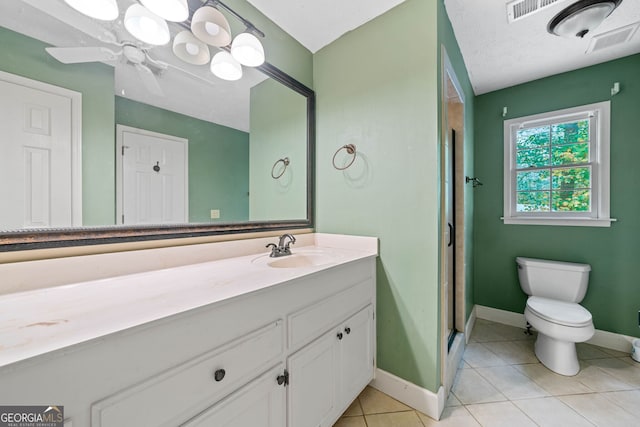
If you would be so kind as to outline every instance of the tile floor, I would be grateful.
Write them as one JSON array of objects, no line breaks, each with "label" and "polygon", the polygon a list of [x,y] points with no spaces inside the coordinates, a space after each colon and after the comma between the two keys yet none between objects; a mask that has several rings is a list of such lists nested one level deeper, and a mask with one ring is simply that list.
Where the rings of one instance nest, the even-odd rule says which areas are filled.
[{"label": "tile floor", "polygon": [[333,427],[424,427],[439,426],[462,427],[480,426],[491,427],[506,426],[510,427],[547,426],[578,427],[582,426],[627,427],[640,425],[640,364],[632,360],[628,354],[587,344],[577,344],[581,372],[573,377],[565,377],[551,372],[538,362],[533,351],[534,337],[525,335],[522,329],[478,319],[457,373],[451,393],[440,421],[436,421],[370,387],[364,391]]}]

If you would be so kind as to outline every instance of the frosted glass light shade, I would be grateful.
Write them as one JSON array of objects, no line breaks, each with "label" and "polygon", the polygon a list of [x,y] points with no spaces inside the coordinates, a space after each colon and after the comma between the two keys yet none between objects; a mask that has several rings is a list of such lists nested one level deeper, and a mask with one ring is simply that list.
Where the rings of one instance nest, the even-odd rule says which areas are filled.
[{"label": "frosted glass light shade", "polygon": [[572,38],[577,37],[581,38],[599,26],[613,11],[622,0],[581,0],[564,9],[551,20],[548,26],[548,31],[553,34],[564,37]]},{"label": "frosted glass light shade", "polygon": [[210,61],[210,54],[208,46],[197,38],[189,31],[185,30],[177,34],[174,39],[173,46],[173,52],[178,58],[188,63],[196,65],[204,65]]},{"label": "frosted glass light shade", "polygon": [[125,13],[124,23],[125,27],[129,33],[142,42],[153,45],[166,45],[170,40],[170,32],[167,24],[164,20],[141,5],[136,3],[130,6]]},{"label": "frosted glass light shade", "polygon": [[71,7],[81,13],[92,18],[105,21],[111,21],[117,19],[119,15],[118,5],[116,0],[64,0]]},{"label": "frosted glass light shade", "polygon": [[185,21],[189,15],[189,11],[187,3],[187,0],[141,0],[141,3],[149,10],[167,21],[178,22]]},{"label": "frosted glass light shade", "polygon": [[218,47],[228,46],[232,39],[230,27],[228,21],[220,11],[213,7],[209,6],[203,6],[196,11],[193,16],[191,22],[191,30],[196,37],[207,44]]},{"label": "frosted glass light shade", "polygon": [[222,79],[231,81],[238,80],[242,77],[242,68],[240,63],[233,58],[231,54],[225,51],[221,51],[213,57],[210,68],[212,73],[216,76]]},{"label": "frosted glass light shade", "polygon": [[249,33],[240,33],[233,41],[231,48],[231,54],[240,64],[253,67],[263,64],[265,60],[264,49],[257,37]]}]

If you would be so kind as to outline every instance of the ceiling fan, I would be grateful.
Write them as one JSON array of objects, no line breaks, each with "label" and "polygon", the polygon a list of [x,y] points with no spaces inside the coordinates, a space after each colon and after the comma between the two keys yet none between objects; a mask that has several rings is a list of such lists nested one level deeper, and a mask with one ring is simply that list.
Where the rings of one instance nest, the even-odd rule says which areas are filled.
[{"label": "ceiling fan", "polygon": [[45,50],[53,57],[62,63],[69,64],[91,62],[111,62],[123,59],[125,64],[135,67],[143,85],[150,93],[160,96],[164,95],[157,78],[169,68],[175,69],[199,80],[206,80],[188,71],[170,64],[154,59],[149,55],[149,48],[143,43],[120,40],[114,31],[118,28],[108,29],[101,25],[96,25],[94,20],[79,15],[69,7],[61,7],[60,3],[52,1],[32,0],[21,0],[25,3],[68,25],[102,43],[113,47],[98,46],[84,47],[49,47]]},{"label": "ceiling fan", "polygon": [[44,49],[53,57],[59,61],[66,64],[70,64],[90,62],[108,62],[117,60],[122,58],[136,69],[143,85],[150,93],[160,96],[165,96],[156,77],[169,68],[169,64],[151,58],[147,49],[133,43],[127,42],[118,43],[113,42],[122,48],[117,51],[104,47],[48,47]]}]

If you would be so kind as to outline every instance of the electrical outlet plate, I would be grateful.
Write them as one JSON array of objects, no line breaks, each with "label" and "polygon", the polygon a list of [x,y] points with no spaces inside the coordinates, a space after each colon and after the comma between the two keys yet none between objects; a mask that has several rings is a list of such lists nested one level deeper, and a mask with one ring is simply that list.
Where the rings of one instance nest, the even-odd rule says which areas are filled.
[{"label": "electrical outlet plate", "polygon": [[220,217],[220,210],[218,209],[214,209],[210,210],[210,218],[213,219],[219,219]]}]

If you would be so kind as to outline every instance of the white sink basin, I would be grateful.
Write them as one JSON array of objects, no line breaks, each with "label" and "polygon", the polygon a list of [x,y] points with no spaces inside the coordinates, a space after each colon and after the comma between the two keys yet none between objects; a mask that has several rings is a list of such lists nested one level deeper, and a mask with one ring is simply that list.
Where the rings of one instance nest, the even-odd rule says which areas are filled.
[{"label": "white sink basin", "polygon": [[328,264],[335,262],[337,258],[331,254],[323,252],[302,252],[276,258],[272,258],[267,255],[262,256],[252,261],[255,263],[261,263],[273,268],[299,268],[317,266]]}]

